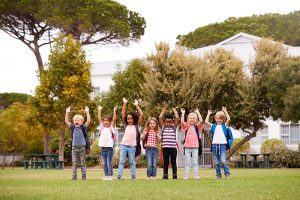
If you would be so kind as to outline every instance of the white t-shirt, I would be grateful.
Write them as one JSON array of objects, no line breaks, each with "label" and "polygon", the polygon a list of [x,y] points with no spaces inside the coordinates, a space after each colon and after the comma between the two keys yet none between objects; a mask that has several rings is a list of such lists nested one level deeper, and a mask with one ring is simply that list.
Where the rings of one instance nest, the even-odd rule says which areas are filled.
[{"label": "white t-shirt", "polygon": [[222,125],[217,125],[215,129],[215,131],[213,139],[212,144],[227,144],[227,141],[222,128]]},{"label": "white t-shirt", "polygon": [[108,127],[103,126],[103,124],[101,124],[99,128],[99,130],[101,130],[100,136],[98,144],[99,147],[112,147],[113,149],[114,141],[112,136],[112,132],[115,133],[115,129],[112,126]]}]

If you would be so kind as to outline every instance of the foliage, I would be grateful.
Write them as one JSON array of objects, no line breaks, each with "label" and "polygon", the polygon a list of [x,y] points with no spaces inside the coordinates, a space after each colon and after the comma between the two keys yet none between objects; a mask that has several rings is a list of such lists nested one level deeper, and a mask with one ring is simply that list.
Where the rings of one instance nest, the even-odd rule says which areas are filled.
[{"label": "foliage", "polygon": [[4,108],[7,108],[14,103],[17,102],[24,104],[26,104],[30,95],[21,93],[0,93],[0,106],[4,106]]},{"label": "foliage", "polygon": [[238,18],[232,17],[229,18],[223,22],[219,23],[213,23],[199,28],[185,35],[181,35],[177,36],[178,41],[177,44],[193,49],[211,45],[215,44],[232,36],[240,32],[244,32],[262,37],[270,37],[276,40],[282,41],[287,44],[295,46],[300,46],[299,26],[300,28],[300,11],[296,11],[290,13],[286,15],[275,14],[255,15],[248,17],[242,17]]},{"label": "foliage", "polygon": [[[248,141],[245,143],[240,147],[239,148],[234,154],[234,155],[238,155],[240,153],[249,153],[250,151],[250,142]],[[243,138],[235,138],[233,141],[232,147],[236,146],[242,139]]]},{"label": "foliage", "polygon": [[[122,105],[122,98],[124,97],[129,100],[128,105],[128,110],[132,110],[136,107],[132,104],[135,99],[142,99],[141,91],[141,85],[144,81],[144,75],[146,68],[143,60],[139,59],[134,59],[129,62],[126,68],[122,72],[121,65],[118,72],[114,74],[112,79],[114,83],[110,88],[108,92],[101,95],[100,99],[101,99],[100,103],[103,108],[103,115],[107,114],[112,116],[114,106],[118,106],[121,111]],[[117,124],[121,124],[121,114],[122,113],[118,112],[117,119]]]},{"label": "foliage", "polygon": [[33,0],[16,0],[12,1],[8,0],[3,0],[0,4],[0,29],[8,34],[12,37],[21,41],[33,52],[36,57],[40,74],[44,69],[44,64],[40,52],[40,48],[45,45],[52,44],[59,31],[68,34],[72,34],[75,39],[80,40],[83,45],[88,44],[114,44],[118,43],[123,44],[140,39],[140,36],[144,34],[145,24],[145,19],[135,12],[129,10],[124,6],[115,1],[109,0],[72,1],[48,0],[43,0],[39,1]]},{"label": "foliage", "polygon": [[283,141],[276,139],[269,139],[265,141],[264,142],[261,146],[260,149],[261,153],[272,153],[275,148],[280,149],[286,149],[286,146]]},{"label": "foliage", "polygon": [[0,137],[1,151],[6,152],[17,153],[21,152],[28,153],[39,153],[42,151],[43,143],[42,141],[44,129],[42,127],[33,117],[36,110],[32,107],[28,105],[24,105],[20,103],[14,103],[7,109],[0,113]]}]

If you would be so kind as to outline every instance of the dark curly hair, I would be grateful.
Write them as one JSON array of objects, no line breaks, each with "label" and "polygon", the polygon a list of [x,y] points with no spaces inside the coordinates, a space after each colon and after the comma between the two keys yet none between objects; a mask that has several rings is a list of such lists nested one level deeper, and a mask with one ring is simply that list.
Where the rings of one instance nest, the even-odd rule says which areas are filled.
[{"label": "dark curly hair", "polygon": [[166,120],[164,119],[169,119],[173,120],[174,118],[174,116],[170,113],[168,113],[164,115],[163,119]]},{"label": "dark curly hair", "polygon": [[137,113],[135,112],[127,112],[123,120],[127,126],[128,122],[127,124],[127,116],[130,115],[131,115],[133,119],[133,123],[134,125],[138,124],[138,121],[139,117]]}]

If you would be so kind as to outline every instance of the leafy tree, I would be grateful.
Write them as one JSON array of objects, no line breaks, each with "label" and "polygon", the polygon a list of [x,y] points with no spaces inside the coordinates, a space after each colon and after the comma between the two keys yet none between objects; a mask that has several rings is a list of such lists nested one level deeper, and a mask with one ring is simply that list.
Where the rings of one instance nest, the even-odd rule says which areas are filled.
[{"label": "leafy tree", "polygon": [[65,111],[66,107],[71,106],[76,113],[83,114],[83,107],[87,105],[91,105],[89,95],[92,91],[92,88],[90,76],[90,63],[86,60],[85,53],[81,48],[80,43],[73,40],[70,35],[66,37],[60,37],[54,47],[49,57],[49,68],[42,73],[41,80],[41,85],[36,88],[36,94],[37,100],[36,105],[40,113],[40,117],[39,118],[44,126],[50,129],[59,130],[59,138],[60,142],[59,151],[59,159],[63,160],[65,142],[64,137],[65,128],[64,119]]},{"label": "leafy tree", "polygon": [[[114,106],[118,106],[121,110],[122,104],[122,98],[125,97],[129,100],[128,106],[128,110],[132,110],[136,107],[131,103],[136,99],[143,99],[141,93],[141,83],[145,82],[144,75],[146,69],[144,61],[140,59],[134,59],[129,62],[126,68],[122,72],[121,68],[114,74],[113,79],[114,84],[110,88],[108,92],[102,94],[100,98],[101,99],[100,103],[103,108],[103,113],[105,114],[112,115]],[[122,113],[118,112],[117,120],[117,124],[121,124],[121,114]]]},{"label": "leafy tree", "polygon": [[299,32],[300,22],[300,11],[296,11],[290,13],[286,15],[275,14],[255,15],[248,17],[242,17],[238,18],[232,17],[229,18],[223,22],[219,23],[213,23],[199,28],[185,35],[181,35],[177,36],[178,41],[177,44],[193,49],[215,44],[232,36],[240,32],[244,32],[262,37],[270,37],[276,40],[283,41],[287,44],[295,46],[300,46],[300,36]]},{"label": "leafy tree", "polygon": [[20,93],[0,93],[0,105],[1,105],[5,108],[7,108],[14,103],[17,102],[24,104],[27,103],[28,99],[31,96],[26,94]]},{"label": "leafy tree", "polygon": [[[5,157],[6,153],[13,153],[13,163],[12,167],[14,167],[14,158],[16,154],[21,152],[26,153],[26,152],[37,153],[43,149],[37,147],[42,147],[42,141],[44,130],[42,127],[33,117],[36,110],[32,107],[28,105],[24,105],[20,103],[15,103],[7,109],[0,113],[0,143],[1,151],[4,155],[3,163],[5,163]],[[35,144],[35,152],[32,152]],[[1,167],[4,168],[4,165]]]},{"label": "leafy tree", "polygon": [[72,1],[48,0],[13,0],[4,0],[0,2],[0,29],[8,34],[12,37],[19,40],[27,46],[34,54],[36,58],[40,74],[44,69],[44,64],[41,56],[40,47],[53,43],[58,31],[73,35],[74,39],[80,40],[83,45],[90,44],[106,44],[113,43],[128,44],[129,41],[134,41],[140,39],[140,36],[144,34],[145,24],[144,18],[140,17],[138,13],[129,10],[124,6],[112,0],[91,0],[87,1],[81,0]]}]

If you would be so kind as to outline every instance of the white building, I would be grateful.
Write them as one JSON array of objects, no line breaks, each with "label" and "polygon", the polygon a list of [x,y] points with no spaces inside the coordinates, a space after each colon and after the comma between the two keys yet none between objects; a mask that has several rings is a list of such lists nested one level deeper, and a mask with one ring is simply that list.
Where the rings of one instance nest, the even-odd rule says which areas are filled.
[{"label": "white building", "polygon": [[[257,133],[257,137],[252,139],[250,142],[251,150],[253,152],[259,152],[261,144],[267,139],[275,138],[283,140],[290,149],[297,149],[300,142],[300,123],[287,123],[280,121],[274,121],[270,119],[265,121],[265,127]],[[255,52],[253,46],[256,43],[262,38],[241,32],[225,40],[213,45],[192,50],[187,52],[189,54],[200,56],[207,52],[213,51],[217,48],[223,48],[230,51],[233,51],[236,57],[240,58],[244,63],[245,70],[248,68],[249,61],[255,57]],[[103,91],[107,91],[112,83],[112,76],[117,70],[116,66],[120,66],[124,68],[128,64],[129,60],[124,60],[120,61],[114,61],[95,63],[92,68],[92,82],[95,88],[95,93],[98,94]],[[300,56],[300,47],[294,47],[287,45],[285,45],[290,55]],[[240,137],[240,133],[236,130],[233,135],[236,137]]]},{"label": "white building", "polygon": [[[286,123],[279,120],[275,121],[269,119],[264,122],[265,123],[264,128],[257,133],[257,137],[253,138],[250,142],[250,147],[252,152],[259,152],[261,144],[266,140],[275,138],[284,141],[288,148],[295,150],[298,149],[298,145],[300,142],[300,123]],[[227,50],[232,51],[236,57],[240,58],[244,63],[245,70],[249,65],[250,60],[255,58],[254,45],[262,38],[241,32],[229,38],[214,45],[209,46],[192,50],[187,53],[197,56],[202,56],[204,53],[213,51],[217,48],[223,48]],[[288,54],[295,56],[300,56],[300,47],[296,47],[285,45],[288,50]]]}]

